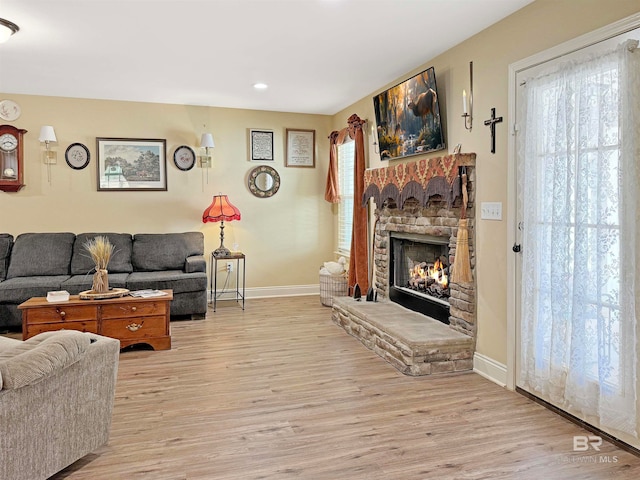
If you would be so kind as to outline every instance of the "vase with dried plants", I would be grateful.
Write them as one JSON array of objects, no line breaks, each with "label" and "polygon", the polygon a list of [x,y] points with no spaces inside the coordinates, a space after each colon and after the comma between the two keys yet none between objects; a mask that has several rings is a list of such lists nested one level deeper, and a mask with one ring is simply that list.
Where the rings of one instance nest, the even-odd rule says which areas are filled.
[{"label": "vase with dried plants", "polygon": [[106,293],[109,289],[108,274],[107,267],[114,251],[114,247],[105,236],[98,236],[84,243],[84,247],[89,253],[95,264],[95,272],[93,276],[92,293]]}]

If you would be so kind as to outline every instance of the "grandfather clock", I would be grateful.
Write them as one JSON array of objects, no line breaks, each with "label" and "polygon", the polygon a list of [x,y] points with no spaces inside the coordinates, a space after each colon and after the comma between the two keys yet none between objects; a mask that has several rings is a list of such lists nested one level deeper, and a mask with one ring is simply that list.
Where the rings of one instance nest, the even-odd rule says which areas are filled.
[{"label": "grandfather clock", "polygon": [[24,186],[23,179],[23,153],[24,149],[23,140],[23,135],[28,131],[23,129],[19,129],[11,125],[0,125],[0,190],[7,192],[17,192]]}]

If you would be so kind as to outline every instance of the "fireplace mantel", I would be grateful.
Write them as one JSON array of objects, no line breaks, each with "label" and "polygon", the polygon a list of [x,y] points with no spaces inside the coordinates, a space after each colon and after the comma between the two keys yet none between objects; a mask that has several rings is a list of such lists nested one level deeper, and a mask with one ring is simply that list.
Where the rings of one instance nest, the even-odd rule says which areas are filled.
[{"label": "fireplace mantel", "polygon": [[430,198],[437,195],[451,205],[461,193],[459,167],[475,167],[476,153],[467,153],[465,154],[455,154],[414,161],[381,168],[365,170],[364,183],[365,189],[362,200],[364,206],[371,197],[378,206],[388,199],[392,199],[399,208],[403,208],[404,204],[408,198],[415,198],[422,206],[426,206]]}]

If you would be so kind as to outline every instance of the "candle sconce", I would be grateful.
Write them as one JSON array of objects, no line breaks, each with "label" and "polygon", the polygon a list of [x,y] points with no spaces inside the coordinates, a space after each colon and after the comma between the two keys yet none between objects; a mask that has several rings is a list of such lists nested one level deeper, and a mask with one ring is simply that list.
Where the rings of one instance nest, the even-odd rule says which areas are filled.
[{"label": "candle sconce", "polygon": [[465,90],[463,90],[463,114],[465,129],[472,131],[473,111],[473,62],[470,62],[469,68],[470,72],[470,85],[469,104],[469,108],[467,111],[467,95]]},{"label": "candle sconce", "polygon": [[374,148],[374,152],[379,155],[380,151],[379,148],[379,144],[377,140],[378,139],[377,132],[375,128],[375,123],[372,122],[371,127],[371,136],[374,140],[372,144]]}]

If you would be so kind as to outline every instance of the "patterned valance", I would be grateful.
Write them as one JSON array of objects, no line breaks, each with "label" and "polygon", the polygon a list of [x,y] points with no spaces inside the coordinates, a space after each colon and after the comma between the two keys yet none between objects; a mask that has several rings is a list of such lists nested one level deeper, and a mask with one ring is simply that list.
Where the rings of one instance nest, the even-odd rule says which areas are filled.
[{"label": "patterned valance", "polygon": [[450,205],[461,193],[461,188],[459,167],[464,166],[470,167],[475,165],[475,153],[455,154],[409,162],[382,168],[365,170],[364,179],[365,189],[362,200],[364,206],[371,197],[379,207],[387,199],[393,199],[400,209],[408,198],[416,198],[424,207],[432,196],[438,195]]}]

